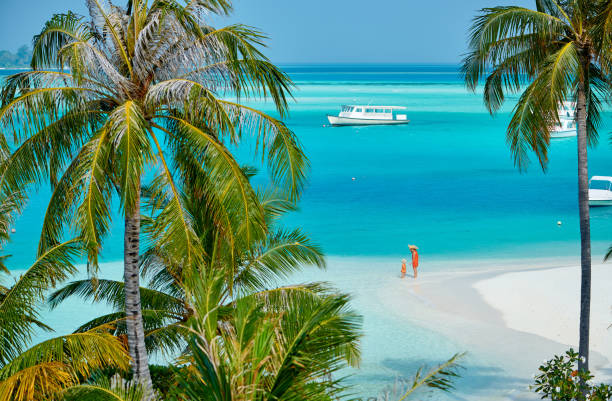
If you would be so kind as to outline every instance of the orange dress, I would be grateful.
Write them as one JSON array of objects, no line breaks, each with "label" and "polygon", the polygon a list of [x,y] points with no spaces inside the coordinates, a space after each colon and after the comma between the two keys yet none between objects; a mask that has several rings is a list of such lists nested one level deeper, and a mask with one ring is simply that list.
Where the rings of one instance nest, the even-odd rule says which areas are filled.
[{"label": "orange dress", "polygon": [[405,274],[406,272],[406,263],[402,262],[401,269],[401,273]]},{"label": "orange dress", "polygon": [[418,266],[418,253],[415,249],[412,253],[412,264],[413,268],[419,267]]}]

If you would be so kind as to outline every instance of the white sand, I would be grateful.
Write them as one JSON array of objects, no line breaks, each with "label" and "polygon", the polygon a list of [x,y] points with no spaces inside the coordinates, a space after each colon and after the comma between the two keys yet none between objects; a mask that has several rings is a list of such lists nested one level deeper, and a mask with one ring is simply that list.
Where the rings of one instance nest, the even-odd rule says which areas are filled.
[{"label": "white sand", "polygon": [[[512,329],[533,334],[577,348],[580,298],[580,267],[574,266],[553,269],[507,273],[474,283],[474,287],[482,296],[486,302],[500,312],[505,324]],[[612,321],[612,265],[599,264],[592,267],[592,289],[590,339],[590,348],[612,360],[612,329],[608,329]],[[593,368],[603,368],[594,364]]]}]

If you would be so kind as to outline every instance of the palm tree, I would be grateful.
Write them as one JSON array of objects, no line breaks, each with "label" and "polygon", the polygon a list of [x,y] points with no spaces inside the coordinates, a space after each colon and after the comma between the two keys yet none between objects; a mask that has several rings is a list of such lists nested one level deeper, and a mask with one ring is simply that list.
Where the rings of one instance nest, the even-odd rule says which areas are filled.
[{"label": "palm tree", "polygon": [[612,2],[600,0],[536,0],[536,10],[516,6],[485,8],[475,19],[471,31],[468,54],[464,61],[463,70],[468,88],[475,90],[482,76],[487,75],[484,87],[484,102],[491,113],[497,112],[505,100],[505,92],[516,92],[526,87],[515,106],[507,131],[507,140],[518,168],[524,168],[528,165],[527,152],[533,150],[544,170],[547,164],[551,129],[559,120],[557,110],[565,99],[573,99],[576,104],[578,162],[578,196],[581,242],[581,292],[579,353],[581,357],[579,369],[588,371],[591,270],[591,255],[588,195],[588,170],[587,147],[596,143],[602,102],[610,98],[610,84],[607,74],[611,71],[612,41]]},{"label": "palm tree", "polygon": [[[256,194],[228,148],[252,133],[256,139],[258,152],[267,159],[272,181],[289,192],[292,199],[297,199],[305,180],[307,161],[295,136],[281,121],[257,110],[240,104],[242,98],[270,97],[282,118],[287,109],[287,95],[292,84],[287,76],[268,61],[259,49],[265,37],[255,29],[241,24],[215,29],[202,18],[211,13],[226,14],[232,9],[228,0],[189,0],[185,6],[177,0],[132,1],[130,13],[109,1],[87,0],[89,19],[70,13],[54,15],[34,41],[32,70],[8,77],[1,94],[0,126],[18,144],[0,178],[0,189],[14,191],[35,182],[50,181],[53,191],[45,217],[38,252],[42,254],[59,243],[66,229],[73,229],[85,245],[89,268],[95,274],[104,239],[110,230],[113,193],[117,193],[125,224],[124,250],[125,308],[129,349],[136,378],[147,388],[151,388],[141,311],[138,261],[140,250],[141,214],[141,189],[144,183],[151,187],[150,202],[165,205],[155,217],[154,234],[187,267],[201,259],[202,252],[182,201],[178,183],[182,174],[203,174],[223,188],[224,201],[238,204],[247,218],[243,235],[247,238],[264,238],[263,211],[256,207]],[[191,165],[181,164],[188,151]],[[0,145],[8,152],[8,144],[3,140]]]},{"label": "palm tree", "polygon": [[[9,286],[4,285],[7,280],[0,280],[0,401],[18,401],[47,400],[63,390],[79,382],[81,376],[87,376],[92,370],[109,366],[125,369],[128,365],[128,356],[122,344],[110,333],[112,329],[108,326],[100,326],[91,330],[50,339],[29,347],[36,328],[48,331],[53,330],[40,320],[39,311],[45,293],[77,270],[71,262],[80,254],[80,246],[77,241],[71,240],[50,248],[38,257],[36,261]],[[9,239],[9,228],[23,200],[21,194],[17,193],[3,198],[0,202],[0,237],[3,244]],[[9,270],[5,269],[0,273],[10,276]]]}]

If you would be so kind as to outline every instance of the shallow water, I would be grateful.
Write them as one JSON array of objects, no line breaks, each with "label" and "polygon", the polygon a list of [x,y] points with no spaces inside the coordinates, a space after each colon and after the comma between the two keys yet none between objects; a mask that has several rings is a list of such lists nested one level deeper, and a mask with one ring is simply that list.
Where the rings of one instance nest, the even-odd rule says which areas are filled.
[{"label": "shallow water", "polygon": [[[448,261],[463,260],[463,264],[453,264],[453,268],[474,268],[470,260],[485,259],[565,258],[577,260],[579,249],[576,179],[576,139],[553,140],[550,151],[550,163],[545,174],[534,162],[524,174],[516,170],[505,142],[505,131],[515,97],[493,118],[483,106],[481,94],[468,93],[459,77],[456,66],[399,65],[379,66],[292,66],[284,67],[298,84],[288,123],[302,141],[312,166],[308,185],[300,204],[300,211],[284,219],[287,225],[303,227],[331,255],[327,273],[308,271],[294,280],[327,280],[354,294],[354,307],[364,315],[363,368],[352,380],[368,395],[393,382],[395,375],[407,375],[422,362],[437,363],[462,349],[450,338],[387,315],[384,310],[368,302],[370,293],[394,280],[397,261],[409,255],[407,244],[418,244],[423,272],[448,269]],[[327,128],[326,113],[337,113],[340,105],[353,103],[402,105],[408,107],[409,126]],[[29,208],[17,223],[14,238],[6,251],[14,256],[9,263],[13,268],[24,268],[33,258],[49,191],[43,187],[31,200]],[[476,388],[487,388],[487,380],[512,381],[512,374],[492,364],[493,356],[483,362],[480,356],[470,362],[473,374],[462,382],[465,393]],[[102,310],[72,301],[49,316],[49,323],[60,332],[69,331]],[[612,160],[608,136],[612,123],[610,113],[605,113],[598,146],[590,150],[590,175],[612,175]],[[612,241],[612,208],[591,209],[594,259],[600,259]],[[104,260],[120,260],[122,253],[122,227],[119,221],[104,248]],[[120,276],[121,265],[113,263],[103,269],[102,275]],[[238,152],[243,162],[255,163],[244,148]],[[258,104],[268,111],[271,106]]]}]

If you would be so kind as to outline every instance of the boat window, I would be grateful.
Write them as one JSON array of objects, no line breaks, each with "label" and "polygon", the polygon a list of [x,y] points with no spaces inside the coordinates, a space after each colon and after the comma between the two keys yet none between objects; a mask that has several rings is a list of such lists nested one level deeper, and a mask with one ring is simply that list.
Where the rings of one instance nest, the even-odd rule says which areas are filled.
[{"label": "boat window", "polygon": [[376,109],[376,113],[383,113],[383,109]]},{"label": "boat window", "polygon": [[592,189],[606,190],[610,190],[610,182],[605,180],[591,180],[590,183],[589,188]]},{"label": "boat window", "polygon": [[359,113],[363,112],[362,111],[362,108],[356,108],[356,110],[355,111]]},{"label": "boat window", "polygon": [[374,109],[366,109],[366,111],[364,112],[369,113],[373,113],[374,111]]},{"label": "boat window", "polygon": [[389,114],[393,111],[391,109],[385,109],[385,113]]}]

